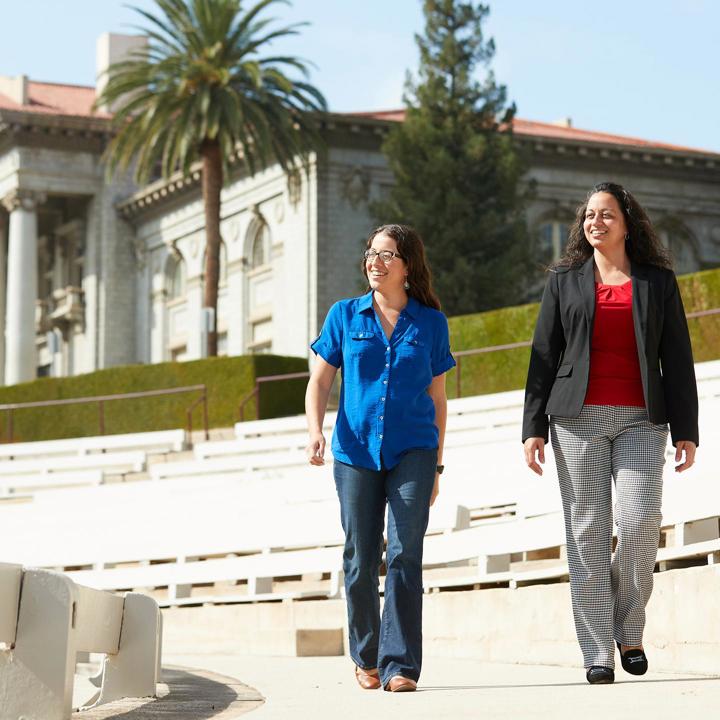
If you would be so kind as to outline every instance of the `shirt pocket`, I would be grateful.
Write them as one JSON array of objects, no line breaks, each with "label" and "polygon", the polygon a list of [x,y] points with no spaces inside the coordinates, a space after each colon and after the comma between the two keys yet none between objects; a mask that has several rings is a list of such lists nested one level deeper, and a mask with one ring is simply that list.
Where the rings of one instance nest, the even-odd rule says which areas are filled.
[{"label": "shirt pocket", "polygon": [[345,371],[345,379],[349,385],[357,385],[359,390],[366,389],[369,382],[378,380],[382,372],[385,355],[385,345],[377,333],[373,331],[360,329],[349,332],[346,347],[348,355]]},{"label": "shirt pocket", "polygon": [[404,379],[413,380],[420,378],[424,381],[427,379],[425,375],[429,375],[431,380],[430,357],[430,347],[428,343],[416,333],[411,333],[404,337],[398,345],[396,350],[397,358],[397,368]]},{"label": "shirt pocket", "polygon": [[373,331],[363,330],[349,332],[350,341],[349,345],[350,355],[357,356],[365,355],[372,352],[376,347],[376,335]]}]

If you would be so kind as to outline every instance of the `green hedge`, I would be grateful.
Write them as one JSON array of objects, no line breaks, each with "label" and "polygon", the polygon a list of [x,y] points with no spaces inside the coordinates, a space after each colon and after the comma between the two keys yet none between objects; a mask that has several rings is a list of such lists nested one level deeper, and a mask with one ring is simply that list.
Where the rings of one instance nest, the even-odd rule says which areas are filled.
[{"label": "green hedge", "polygon": [[[515,343],[531,339],[540,304],[530,304],[476,314],[454,317],[449,319],[452,351]],[[465,396],[498,392],[522,388],[525,383],[530,352],[529,347],[465,357],[461,359],[461,395]],[[720,307],[720,268],[682,276],[678,279],[686,311],[690,312]],[[695,360],[699,362],[720,358],[720,315],[688,320]],[[456,370],[448,373],[448,397],[456,397]]]},{"label": "green hedge", "polygon": [[[307,359],[267,355],[209,358],[203,360],[117,367],[68,378],[44,378],[31,382],[0,388],[0,404],[96,396],[204,384],[208,387],[209,427],[227,427],[236,422],[239,402],[253,389],[256,377],[307,371]],[[199,396],[198,392],[161,397],[119,400],[104,403],[105,434],[147,431],[186,427],[186,410]],[[78,405],[13,410],[13,437],[16,442],[46,439],[95,435],[99,433],[98,404]],[[262,418],[302,412],[306,380],[270,383],[263,385],[260,396],[260,414]],[[3,411],[0,415],[0,438],[7,440],[8,413]],[[193,412],[193,428],[202,428],[202,408],[198,405]],[[257,415],[255,403],[251,401],[246,408],[245,419],[255,419]]]},{"label": "green hedge", "polygon": [[[209,427],[228,427],[236,421],[239,402],[253,389],[256,377],[307,371],[307,361],[303,358],[256,355],[250,356],[212,358],[188,362],[118,367],[69,378],[46,378],[0,389],[0,404],[104,395],[199,384],[208,385]],[[531,339],[539,307],[537,303],[482,313],[449,318],[452,351],[520,342]],[[189,394],[174,396],[109,402],[104,405],[106,434],[186,427],[186,409],[199,395]],[[14,441],[24,441],[93,435],[98,434],[98,409],[96,404],[13,411]],[[528,347],[462,358],[461,394],[465,396],[517,389],[524,387],[530,351]],[[266,383],[261,388],[259,417],[264,418],[301,413],[307,379]],[[687,312],[720,307],[720,268],[679,277],[679,282]],[[720,315],[688,320],[696,362],[720,358]],[[456,373],[455,369],[448,374],[448,396],[456,397]],[[0,414],[0,440],[7,437],[7,412]],[[255,402],[246,406],[245,420],[258,418]],[[202,427],[201,407],[196,407],[192,426]]]}]

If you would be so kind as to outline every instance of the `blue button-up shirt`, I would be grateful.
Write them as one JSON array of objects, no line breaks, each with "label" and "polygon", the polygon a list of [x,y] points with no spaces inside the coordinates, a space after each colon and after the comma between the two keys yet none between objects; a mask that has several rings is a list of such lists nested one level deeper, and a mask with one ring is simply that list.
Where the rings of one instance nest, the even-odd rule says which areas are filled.
[{"label": "blue button-up shirt", "polygon": [[435,424],[435,407],[428,390],[434,376],[441,375],[456,365],[450,351],[447,319],[444,314],[411,298],[400,315],[389,341],[373,308],[371,291],[361,297],[339,301],[331,307],[319,336],[311,345],[312,350],[330,364],[342,370],[342,382],[339,406],[332,444],[333,457],[345,463],[370,469],[392,468],[398,463],[402,454],[410,449],[432,449],[438,447],[438,430]]}]

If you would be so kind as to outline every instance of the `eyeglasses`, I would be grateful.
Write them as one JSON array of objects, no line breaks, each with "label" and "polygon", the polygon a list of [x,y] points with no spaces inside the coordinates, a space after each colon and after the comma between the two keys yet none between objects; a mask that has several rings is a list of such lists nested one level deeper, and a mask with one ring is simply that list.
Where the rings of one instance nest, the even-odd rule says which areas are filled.
[{"label": "eyeglasses", "polygon": [[369,249],[364,252],[364,257],[366,261],[373,262],[377,256],[382,262],[387,265],[396,257],[400,259],[404,259],[396,252],[388,250],[376,251],[373,249]]}]

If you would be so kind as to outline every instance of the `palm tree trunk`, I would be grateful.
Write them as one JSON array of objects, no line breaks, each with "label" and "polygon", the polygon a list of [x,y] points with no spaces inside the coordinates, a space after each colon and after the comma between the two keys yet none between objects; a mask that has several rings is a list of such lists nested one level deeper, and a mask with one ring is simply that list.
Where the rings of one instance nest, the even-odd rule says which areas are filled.
[{"label": "palm tree trunk", "polygon": [[204,207],[206,240],[204,308],[212,308],[215,320],[213,329],[208,334],[207,356],[217,356],[217,329],[218,321],[217,308],[220,267],[220,198],[223,180],[223,172],[220,147],[218,141],[204,141],[201,150],[203,164],[202,171],[202,190]]}]

